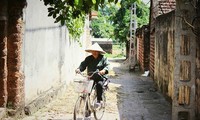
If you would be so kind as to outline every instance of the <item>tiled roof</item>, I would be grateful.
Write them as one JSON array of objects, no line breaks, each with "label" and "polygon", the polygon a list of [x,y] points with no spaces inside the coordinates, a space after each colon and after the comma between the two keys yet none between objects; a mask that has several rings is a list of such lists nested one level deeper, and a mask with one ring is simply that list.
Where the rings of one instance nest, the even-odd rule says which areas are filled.
[{"label": "tiled roof", "polygon": [[152,4],[151,8],[153,16],[153,18],[155,18],[160,15],[165,14],[174,10],[175,10],[176,6],[176,0],[152,0]]}]

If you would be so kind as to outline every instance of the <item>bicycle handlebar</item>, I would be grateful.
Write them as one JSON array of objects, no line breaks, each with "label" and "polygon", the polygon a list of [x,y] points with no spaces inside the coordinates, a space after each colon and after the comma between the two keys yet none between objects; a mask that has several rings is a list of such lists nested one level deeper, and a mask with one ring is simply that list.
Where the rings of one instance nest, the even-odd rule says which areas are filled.
[{"label": "bicycle handlebar", "polygon": [[91,72],[89,72],[93,74],[89,75],[85,75],[81,72],[77,73],[83,76],[84,77],[90,78],[89,79],[93,77],[94,74],[98,73],[98,75],[104,79],[108,79],[106,77],[100,74],[99,73],[99,69],[95,70],[97,71]]}]

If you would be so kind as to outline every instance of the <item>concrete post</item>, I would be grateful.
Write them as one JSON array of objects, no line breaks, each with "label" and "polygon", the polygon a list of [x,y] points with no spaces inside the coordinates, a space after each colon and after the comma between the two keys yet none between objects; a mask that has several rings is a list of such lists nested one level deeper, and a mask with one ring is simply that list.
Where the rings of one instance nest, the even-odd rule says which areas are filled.
[{"label": "concrete post", "polygon": [[195,58],[194,60],[196,53],[196,41],[195,36],[192,32],[186,21],[190,23],[195,15],[195,9],[192,4],[190,0],[176,0],[175,21],[175,42],[174,46],[175,58],[174,74],[173,89],[173,95],[172,100],[173,98],[172,109],[172,120],[195,120]]}]

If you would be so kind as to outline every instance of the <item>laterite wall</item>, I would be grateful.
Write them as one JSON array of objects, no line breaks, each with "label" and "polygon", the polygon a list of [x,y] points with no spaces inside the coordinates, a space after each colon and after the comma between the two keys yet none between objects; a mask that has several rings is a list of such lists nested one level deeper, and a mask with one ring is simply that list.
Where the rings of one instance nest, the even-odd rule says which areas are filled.
[{"label": "laterite wall", "polygon": [[174,72],[174,32],[175,16],[174,11],[171,12],[166,14],[158,17],[156,18],[155,29],[155,68],[154,79],[162,93],[169,97],[173,96],[172,95],[173,72]]}]

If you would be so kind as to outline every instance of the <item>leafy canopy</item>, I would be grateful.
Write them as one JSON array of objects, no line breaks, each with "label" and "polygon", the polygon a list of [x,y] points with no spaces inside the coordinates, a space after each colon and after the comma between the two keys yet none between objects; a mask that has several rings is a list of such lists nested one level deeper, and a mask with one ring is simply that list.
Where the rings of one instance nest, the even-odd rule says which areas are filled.
[{"label": "leafy canopy", "polygon": [[[84,24],[86,15],[90,13],[91,13],[92,10],[98,10],[100,6],[105,6],[106,3],[116,3],[119,1],[117,0],[43,0],[45,5],[48,6],[48,12],[49,12],[48,16],[50,16],[54,18],[55,19],[55,23],[60,22],[62,26],[63,25],[66,25],[68,28],[70,34],[73,38],[78,39],[83,31]],[[145,8],[144,4],[140,4],[142,0],[121,0],[121,7],[118,12],[114,15],[112,11],[108,12],[107,16],[111,16],[105,20],[108,24],[104,25],[101,29],[96,23],[95,27],[96,31],[104,30],[106,31],[101,31],[100,33],[96,32],[95,33],[98,37],[109,36],[108,34],[113,35],[116,39],[124,41],[124,37],[126,37],[128,33],[130,19],[129,15],[130,13],[129,8],[132,3],[137,2],[138,4],[138,8],[140,12],[136,12],[141,16],[148,16],[145,11],[147,11],[146,6]],[[138,21],[139,25],[142,24],[146,23],[147,20],[146,17],[142,18],[143,17],[138,17]],[[108,11],[107,7],[106,9],[101,9],[103,14],[104,16],[105,14],[104,10]],[[107,22],[110,18],[115,20],[111,22],[111,21]],[[110,23],[114,23],[114,28],[110,25]],[[103,23],[99,21],[102,25]],[[114,32],[112,32],[113,30],[114,29]]]},{"label": "leafy canopy", "polygon": [[[83,28],[85,20],[85,16],[90,13],[93,9],[98,11],[98,7],[105,4],[106,1],[104,0],[43,0],[45,5],[48,6],[48,12],[49,12],[48,16],[52,16],[55,20],[55,23],[59,22],[62,24],[60,25],[65,25],[68,27],[69,31],[73,38],[79,38],[82,32],[83,32]],[[108,2],[116,2],[119,0],[108,0]]]},{"label": "leafy canopy", "polygon": [[149,20],[149,7],[139,0],[125,0],[121,0],[120,3],[114,4],[107,4],[99,8],[98,14],[98,18],[91,21],[92,35],[97,38],[111,38],[115,41],[113,42],[118,42],[122,43],[126,42],[128,37],[129,37],[130,27],[130,10],[131,4],[132,4],[136,1],[137,4],[137,8],[136,12],[137,16],[137,22],[139,27],[141,27],[143,25],[148,24]]},{"label": "leafy canopy", "polygon": [[96,38],[111,38],[111,37],[113,34],[114,30],[114,26],[112,24],[112,20],[110,16],[113,16],[116,12],[118,9],[116,5],[114,4],[107,4],[104,6],[99,8],[98,14],[98,18],[96,19],[92,19],[91,22],[92,36],[94,36]]},{"label": "leafy canopy", "polygon": [[[133,1],[135,0],[121,0],[121,7],[113,17],[114,32],[114,36],[115,40],[122,43],[127,41],[128,36],[129,38],[130,24],[130,9],[129,9],[134,2]],[[136,10],[137,18],[138,27],[141,27],[143,25],[148,24],[149,20],[149,9],[147,5],[142,2],[143,1],[138,0],[137,2],[137,6]]]}]

